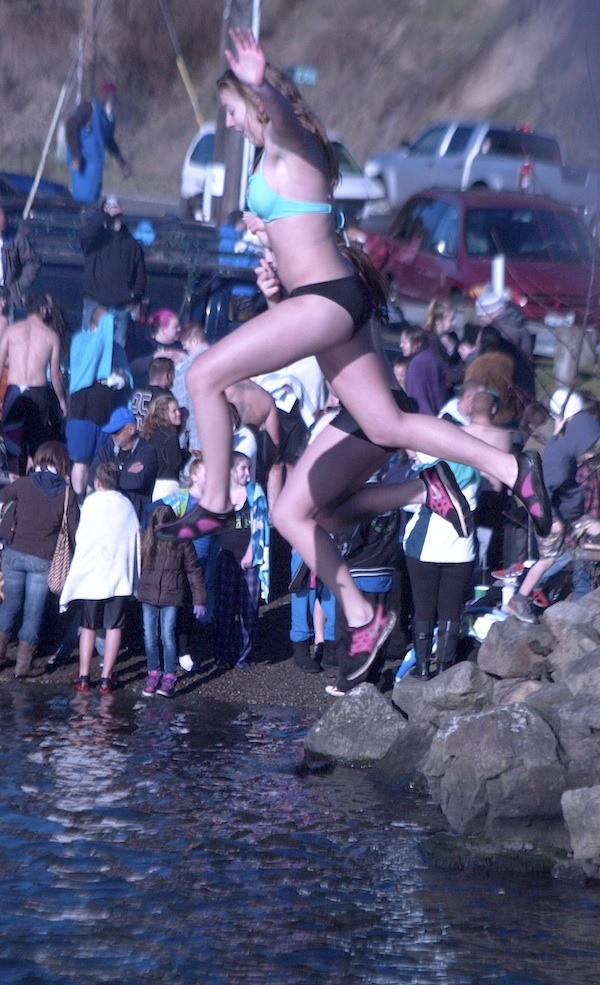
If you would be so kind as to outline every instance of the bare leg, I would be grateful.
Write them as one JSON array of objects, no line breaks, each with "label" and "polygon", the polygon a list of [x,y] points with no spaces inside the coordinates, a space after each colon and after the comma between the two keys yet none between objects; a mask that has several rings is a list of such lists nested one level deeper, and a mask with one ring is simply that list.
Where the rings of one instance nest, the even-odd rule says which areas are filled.
[{"label": "bare leg", "polygon": [[315,602],[313,613],[313,619],[314,639],[315,645],[324,642],[325,619],[325,615],[318,599]]},{"label": "bare leg", "polygon": [[206,483],[201,505],[214,512],[221,513],[230,508],[229,493],[229,480],[232,434],[229,410],[224,392],[228,386],[259,373],[275,370],[299,358],[314,354],[324,347],[324,338],[330,344],[338,344],[351,336],[352,326],[348,312],[333,302],[312,295],[287,300],[253,319],[211,347],[194,360],[187,374],[186,382],[191,398],[206,467]]},{"label": "bare leg", "polygon": [[284,477],[284,462],[275,462],[269,471],[267,482],[267,500],[271,511],[283,487]]},{"label": "bare leg", "polygon": [[368,478],[385,462],[387,455],[383,450],[365,441],[348,435],[332,427],[327,427],[306,450],[295,467],[292,478],[286,482],[273,510],[273,522],[282,534],[300,554],[307,565],[333,593],[342,607],[349,626],[361,626],[373,617],[373,608],[357,587],[329,534],[317,519],[326,513],[329,518],[331,528],[337,525],[332,521],[337,503],[361,489]]},{"label": "bare leg", "polygon": [[399,484],[382,485],[377,483],[366,485],[329,511],[325,508],[317,518],[327,530],[335,531],[356,522],[412,504],[421,505],[426,501],[426,487],[422,480],[415,478]]},{"label": "bare leg", "polygon": [[529,569],[517,593],[525,597],[529,597],[539,581],[545,573],[554,564],[555,558],[541,558]]},{"label": "bare leg", "polygon": [[91,663],[94,651],[96,635],[96,631],[88,628],[82,627],[79,639],[79,674],[83,677],[89,677],[90,673]]},{"label": "bare leg", "polygon": [[113,669],[117,659],[121,643],[122,633],[122,629],[118,628],[106,629],[106,639],[102,677],[110,679],[112,674]]},{"label": "bare leg", "polygon": [[383,447],[412,448],[435,457],[470,465],[492,475],[510,488],[514,486],[517,476],[517,465],[515,457],[471,436],[462,428],[449,422],[426,415],[404,413],[396,407],[381,361],[372,349],[369,334],[363,330],[346,342],[330,348],[320,354],[318,358],[326,378],[331,381],[341,402],[354,417],[370,440]]},{"label": "bare leg", "polygon": [[79,496],[81,496],[85,494],[89,472],[89,465],[85,463],[74,462],[72,466],[71,475],[71,484],[75,493]]}]

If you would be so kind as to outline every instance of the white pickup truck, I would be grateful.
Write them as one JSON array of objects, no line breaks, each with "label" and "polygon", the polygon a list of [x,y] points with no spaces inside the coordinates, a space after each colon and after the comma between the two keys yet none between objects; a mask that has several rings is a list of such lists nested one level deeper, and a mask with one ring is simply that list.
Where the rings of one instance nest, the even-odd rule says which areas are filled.
[{"label": "white pickup truck", "polygon": [[526,129],[520,130],[488,122],[454,120],[439,123],[426,130],[410,144],[405,142],[395,151],[384,152],[371,158],[365,165],[365,173],[370,177],[382,180],[391,206],[398,206],[414,193],[429,187],[439,187],[464,190],[474,187],[484,187],[493,190],[519,190],[547,196],[575,207],[596,235],[600,230],[600,174],[596,171],[565,166],[560,145],[554,136]]}]

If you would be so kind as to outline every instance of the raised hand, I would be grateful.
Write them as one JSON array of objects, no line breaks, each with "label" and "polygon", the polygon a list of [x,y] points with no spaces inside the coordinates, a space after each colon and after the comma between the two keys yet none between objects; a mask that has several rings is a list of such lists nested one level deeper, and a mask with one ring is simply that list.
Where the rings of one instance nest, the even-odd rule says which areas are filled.
[{"label": "raised hand", "polygon": [[260,44],[255,39],[251,30],[244,31],[238,28],[231,28],[229,34],[235,49],[234,53],[225,48],[225,54],[230,68],[240,82],[253,86],[259,86],[263,84],[265,75],[266,57]]}]

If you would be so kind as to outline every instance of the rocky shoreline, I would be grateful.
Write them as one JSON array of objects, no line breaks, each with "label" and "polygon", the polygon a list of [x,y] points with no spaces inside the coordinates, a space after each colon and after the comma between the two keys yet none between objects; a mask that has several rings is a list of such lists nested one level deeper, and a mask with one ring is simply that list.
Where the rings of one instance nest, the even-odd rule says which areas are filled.
[{"label": "rocky shoreline", "polygon": [[405,677],[387,698],[367,683],[342,699],[315,724],[304,741],[307,758],[328,758],[339,762],[371,764],[376,779],[403,797],[408,791],[425,796],[442,810],[450,834],[436,834],[424,852],[451,866],[502,865],[546,872],[560,878],[600,879],[600,589],[575,602],[560,602],[547,609],[539,625],[528,626],[511,619],[493,625],[474,662],[462,662],[428,683]]}]

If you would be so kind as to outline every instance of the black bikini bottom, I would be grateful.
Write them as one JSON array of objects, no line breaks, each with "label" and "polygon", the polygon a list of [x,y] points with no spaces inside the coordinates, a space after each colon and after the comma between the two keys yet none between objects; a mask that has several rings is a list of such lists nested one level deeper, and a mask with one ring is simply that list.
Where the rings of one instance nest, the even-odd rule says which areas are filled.
[{"label": "black bikini bottom", "polygon": [[[369,440],[355,419],[343,405],[340,411],[332,421],[330,425],[358,439],[363,440],[372,445],[376,444]],[[398,408],[402,411],[408,413],[412,413],[416,412],[416,407],[414,401],[408,397],[404,390],[401,389],[397,390],[392,390],[392,396]],[[398,451],[396,447],[392,448],[381,446],[384,451],[391,453]]]},{"label": "black bikini bottom", "polygon": [[305,295],[317,295],[331,300],[346,310],[353,321],[355,332],[364,326],[372,315],[372,301],[367,285],[357,273],[344,278],[301,286],[295,289],[289,294],[289,298]]}]

